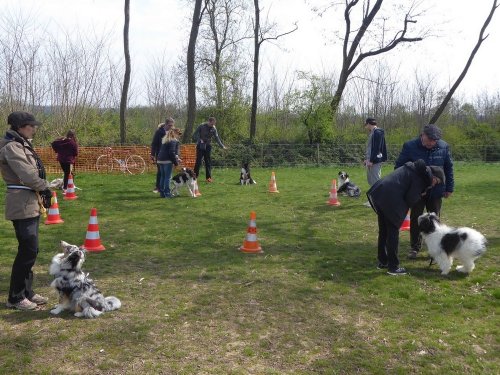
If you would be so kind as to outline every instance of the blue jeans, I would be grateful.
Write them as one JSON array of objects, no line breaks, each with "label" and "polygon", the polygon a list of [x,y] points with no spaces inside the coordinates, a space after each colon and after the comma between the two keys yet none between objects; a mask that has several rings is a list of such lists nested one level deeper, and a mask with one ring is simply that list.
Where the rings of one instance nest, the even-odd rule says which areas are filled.
[{"label": "blue jeans", "polygon": [[173,166],[172,162],[167,164],[158,164],[160,167],[160,193],[162,197],[166,197],[170,196],[170,181],[172,174]]}]

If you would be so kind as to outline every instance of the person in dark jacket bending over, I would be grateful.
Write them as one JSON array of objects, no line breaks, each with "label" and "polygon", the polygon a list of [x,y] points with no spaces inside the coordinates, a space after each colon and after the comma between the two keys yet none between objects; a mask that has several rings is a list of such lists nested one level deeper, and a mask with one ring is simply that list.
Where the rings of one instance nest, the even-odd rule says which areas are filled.
[{"label": "person in dark jacket bending over", "polygon": [[436,125],[430,124],[424,127],[419,137],[404,143],[401,153],[395,163],[395,168],[399,168],[407,162],[422,159],[427,166],[434,165],[442,168],[446,178],[446,184],[440,184],[435,187],[427,194],[411,206],[410,223],[410,251],[408,255],[408,259],[415,259],[421,247],[422,242],[418,227],[418,218],[426,208],[428,212],[434,212],[439,216],[442,204],[442,198],[449,198],[454,190],[454,181],[453,164],[449,145],[441,139],[442,131]]},{"label": "person in dark jacket bending over", "polygon": [[192,137],[194,142],[196,142],[196,160],[194,172],[198,178],[199,174],[199,170],[203,159],[205,164],[206,178],[206,182],[212,182],[211,171],[211,140],[214,136],[216,141],[221,148],[226,149],[220,139],[217,131],[215,127],[216,121],[215,117],[209,117],[207,123],[204,123],[198,126]]},{"label": "person in dark jacket bending over", "polygon": [[65,136],[57,139],[53,141],[51,145],[53,149],[57,154],[57,159],[59,162],[64,174],[63,183],[63,190],[66,191],[68,183],[68,179],[70,174],[73,170],[73,166],[75,162],[76,158],[78,154],[78,145],[76,139],[76,135],[73,130],[69,130]]},{"label": "person in dark jacket bending over", "polygon": [[368,199],[378,218],[378,269],[387,269],[389,275],[403,275],[407,273],[405,269],[399,266],[398,252],[399,238],[399,229],[405,218],[408,209],[418,202],[422,197],[427,195],[433,186],[444,183],[445,179],[443,169],[435,166],[426,166],[424,161],[420,159],[414,162],[408,162],[383,178],[377,181],[367,192]]},{"label": "person in dark jacket bending over", "polygon": [[[381,178],[381,171],[382,163],[387,160],[387,151],[384,130],[377,127],[377,121],[373,118],[367,118],[365,122],[365,127],[369,133],[365,154],[364,164],[367,169],[367,180],[369,185],[371,186]],[[365,206],[370,206],[369,202],[365,202]]]},{"label": "person in dark jacket bending over", "polygon": [[157,165],[157,170],[155,187],[153,191],[154,193],[158,193],[160,190],[160,173],[161,175],[160,167],[157,163],[158,154],[162,145],[162,138],[166,135],[167,131],[171,129],[174,125],[174,119],[169,117],[165,121],[165,123],[159,124],[157,130],[155,131],[151,145],[151,152],[150,156],[152,161]]}]

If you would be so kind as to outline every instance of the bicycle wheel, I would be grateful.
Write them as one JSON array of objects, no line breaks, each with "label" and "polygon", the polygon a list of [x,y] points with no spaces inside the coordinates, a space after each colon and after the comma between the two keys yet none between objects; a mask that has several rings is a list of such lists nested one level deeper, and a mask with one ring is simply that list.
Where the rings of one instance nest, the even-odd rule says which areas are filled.
[{"label": "bicycle wheel", "polygon": [[111,158],[107,155],[101,155],[97,158],[96,165],[96,170],[101,173],[108,173],[112,171],[113,169],[113,164]]},{"label": "bicycle wheel", "polygon": [[146,164],[144,160],[141,156],[137,155],[130,155],[126,160],[126,165],[127,171],[131,174],[140,174],[144,173],[146,168]]}]

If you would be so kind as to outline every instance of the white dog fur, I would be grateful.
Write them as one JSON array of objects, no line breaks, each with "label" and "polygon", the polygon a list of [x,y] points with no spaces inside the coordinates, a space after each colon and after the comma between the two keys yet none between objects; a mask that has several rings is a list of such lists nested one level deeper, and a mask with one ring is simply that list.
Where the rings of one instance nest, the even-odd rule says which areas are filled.
[{"label": "white dog fur", "polygon": [[457,272],[470,273],[475,267],[475,260],[479,258],[486,250],[487,239],[480,233],[472,228],[465,227],[453,228],[441,223],[438,216],[434,213],[425,213],[418,218],[418,226],[425,242],[428,248],[429,254],[440,267],[442,275],[447,275],[451,269],[454,258],[460,260],[462,264],[456,267]]}]

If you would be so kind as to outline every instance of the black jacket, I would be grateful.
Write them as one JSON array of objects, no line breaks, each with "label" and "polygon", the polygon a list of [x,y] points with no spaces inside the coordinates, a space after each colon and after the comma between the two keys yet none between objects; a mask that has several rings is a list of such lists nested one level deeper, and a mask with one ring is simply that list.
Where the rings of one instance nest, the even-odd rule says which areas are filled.
[{"label": "black jacket", "polygon": [[381,212],[393,225],[399,228],[403,222],[409,209],[421,199],[421,194],[432,185],[432,174],[430,168],[426,166],[424,160],[418,160],[415,162],[409,162],[373,184],[366,194],[373,208],[377,213]]},{"label": "black jacket", "polygon": [[166,131],[164,126],[162,126],[155,131],[151,145],[151,156],[155,158],[157,158],[160,151],[160,149],[162,145],[162,138],[166,135]]},{"label": "black jacket", "polygon": [[373,133],[371,140],[371,148],[370,159],[369,161],[375,164],[387,161],[387,151],[385,139],[385,134],[383,129],[376,128]]},{"label": "black jacket", "polygon": [[178,164],[177,156],[179,155],[179,141],[175,140],[174,141],[170,141],[163,144],[161,146],[157,159],[159,161],[170,161],[175,165],[177,166]]}]

